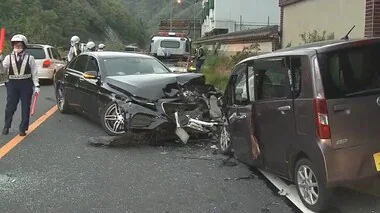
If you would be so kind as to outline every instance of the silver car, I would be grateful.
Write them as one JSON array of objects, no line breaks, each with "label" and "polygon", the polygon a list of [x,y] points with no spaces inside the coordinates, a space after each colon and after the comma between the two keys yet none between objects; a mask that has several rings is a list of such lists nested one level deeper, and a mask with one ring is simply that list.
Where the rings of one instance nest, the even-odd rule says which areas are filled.
[{"label": "silver car", "polygon": [[65,65],[65,63],[58,52],[57,51],[54,47],[49,45],[33,44],[29,44],[27,47],[26,51],[34,57],[36,61],[38,72],[39,79],[42,79],[52,81],[55,73],[57,70]]}]

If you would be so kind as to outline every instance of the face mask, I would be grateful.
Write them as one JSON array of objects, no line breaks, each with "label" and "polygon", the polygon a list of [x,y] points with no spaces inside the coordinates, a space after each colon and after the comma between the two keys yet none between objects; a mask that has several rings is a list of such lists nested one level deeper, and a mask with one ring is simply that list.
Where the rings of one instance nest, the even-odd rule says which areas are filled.
[{"label": "face mask", "polygon": [[14,49],[14,50],[15,53],[19,53],[23,51],[23,49]]}]

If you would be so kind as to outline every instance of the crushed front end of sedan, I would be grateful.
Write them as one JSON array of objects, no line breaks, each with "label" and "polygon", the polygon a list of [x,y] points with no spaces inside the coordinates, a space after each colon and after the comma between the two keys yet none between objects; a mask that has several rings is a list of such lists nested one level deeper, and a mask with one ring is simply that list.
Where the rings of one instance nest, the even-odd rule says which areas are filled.
[{"label": "crushed front end of sedan", "polygon": [[211,110],[210,100],[213,96],[217,98],[220,95],[213,86],[205,83],[205,79],[202,74],[188,73],[179,74],[173,73],[171,74],[146,75],[139,78],[132,78],[129,76],[128,81],[109,81],[109,84],[113,89],[118,90],[124,94],[128,94],[127,97],[114,96],[114,99],[124,116],[124,126],[126,132],[153,132],[157,135],[169,136],[174,135],[178,136],[183,143],[187,143],[191,135],[197,136],[202,135],[209,137],[213,136],[213,132],[217,129],[217,127],[223,124]]}]

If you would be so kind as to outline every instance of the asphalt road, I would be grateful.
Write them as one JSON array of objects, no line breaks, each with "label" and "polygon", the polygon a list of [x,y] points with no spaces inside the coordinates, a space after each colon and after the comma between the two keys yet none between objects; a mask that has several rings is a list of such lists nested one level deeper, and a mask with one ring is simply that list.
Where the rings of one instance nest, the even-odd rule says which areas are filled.
[{"label": "asphalt road", "polygon": [[[270,177],[239,163],[235,166],[223,165],[224,156],[213,154],[212,144],[200,143],[185,145],[171,144],[161,147],[143,146],[112,148],[90,146],[89,141],[95,140],[102,141],[105,135],[99,125],[77,115],[62,115],[57,111],[43,122],[38,121],[32,125],[39,126],[21,141],[16,137],[20,120],[20,108],[15,115],[12,129],[9,136],[0,135],[0,147],[16,142],[19,143],[0,160],[0,213],[47,212],[114,212],[143,213],[147,212],[164,213],[215,213],[290,213],[299,212],[302,207],[296,201],[292,203],[284,196],[278,194],[279,189],[283,189],[290,198],[298,198],[293,186]],[[344,189],[337,189],[333,203],[333,207],[328,213],[365,213],[380,212],[380,198]],[[42,86],[35,113],[31,123],[44,116],[55,104],[53,86]],[[380,186],[379,182],[364,182],[359,188],[379,194]],[[3,122],[5,102],[5,88],[0,85],[0,96],[3,100],[0,105],[0,118]]]},{"label": "asphalt road", "polygon": [[[161,147],[140,146],[136,147],[110,148],[90,146],[88,141],[104,135],[100,126],[86,119],[76,115],[63,115],[57,111],[31,133],[0,160],[0,213],[47,212],[151,212],[159,213],[164,212],[208,213],[257,212],[289,213],[298,211],[286,198],[277,194],[277,190],[258,171],[250,171],[245,165],[227,166],[222,164],[223,156],[213,154],[209,144],[198,143],[186,146],[172,145]],[[42,86],[36,110],[36,115],[32,118],[32,122],[53,107],[55,103],[54,94],[52,86]],[[20,121],[20,110],[15,115],[13,127],[9,136],[0,135],[0,146],[6,145],[18,132],[18,125]],[[4,118],[5,88],[0,86],[0,98],[4,100],[0,106],[0,118]]]}]

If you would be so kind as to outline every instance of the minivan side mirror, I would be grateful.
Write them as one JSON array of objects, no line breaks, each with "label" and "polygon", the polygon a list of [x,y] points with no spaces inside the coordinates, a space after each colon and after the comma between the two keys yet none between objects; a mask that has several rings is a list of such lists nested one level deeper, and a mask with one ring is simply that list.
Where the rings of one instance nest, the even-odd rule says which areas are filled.
[{"label": "minivan side mirror", "polygon": [[98,73],[95,71],[86,71],[83,75],[82,74],[83,78],[88,79],[97,79],[98,77]]}]

